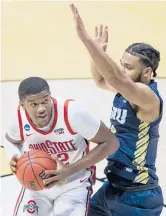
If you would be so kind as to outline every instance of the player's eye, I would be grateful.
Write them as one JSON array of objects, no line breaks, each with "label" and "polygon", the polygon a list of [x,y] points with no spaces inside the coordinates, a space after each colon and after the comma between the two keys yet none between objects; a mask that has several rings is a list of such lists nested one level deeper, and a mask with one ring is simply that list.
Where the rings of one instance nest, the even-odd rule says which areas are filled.
[{"label": "player's eye", "polygon": [[47,99],[45,100],[40,104],[46,104],[50,101]]},{"label": "player's eye", "polygon": [[36,107],[37,105],[37,103],[32,103],[31,105],[32,107]]},{"label": "player's eye", "polygon": [[126,64],[125,66],[128,70],[132,70],[133,68],[133,66]]}]

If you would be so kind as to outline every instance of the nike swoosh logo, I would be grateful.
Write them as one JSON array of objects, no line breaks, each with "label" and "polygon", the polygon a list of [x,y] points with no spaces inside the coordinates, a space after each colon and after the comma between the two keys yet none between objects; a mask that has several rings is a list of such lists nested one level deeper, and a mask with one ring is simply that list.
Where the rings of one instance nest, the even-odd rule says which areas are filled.
[{"label": "nike swoosh logo", "polygon": [[86,179],[80,180],[80,184],[81,183],[87,180],[89,178],[84,178]]},{"label": "nike swoosh logo", "polygon": [[26,134],[26,136],[31,136],[33,134]]}]

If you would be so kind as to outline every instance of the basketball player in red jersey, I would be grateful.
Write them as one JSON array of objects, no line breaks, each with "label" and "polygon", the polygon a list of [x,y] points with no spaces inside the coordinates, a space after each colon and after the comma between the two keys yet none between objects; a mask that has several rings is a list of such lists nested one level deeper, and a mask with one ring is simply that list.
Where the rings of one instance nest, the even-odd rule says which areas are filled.
[{"label": "basketball player in red jersey", "polygon": [[[20,101],[15,118],[11,120],[6,136],[5,147],[8,158],[10,162],[11,171],[16,172],[15,166],[17,159],[17,155],[20,156],[25,151],[33,149],[45,151],[52,155],[57,161],[59,165],[59,169],[45,171],[46,175],[51,173],[52,177],[44,180],[45,189],[41,191],[29,191],[26,189],[22,189],[14,211],[14,216],[29,216],[33,214],[35,216],[48,216],[52,213],[52,216],[83,216],[87,214],[88,204],[91,191],[93,171],[91,165],[95,164],[105,158],[109,155],[115,153],[119,146],[117,139],[110,129],[105,126],[104,123],[93,118],[85,109],[81,107],[73,100],[66,100],[51,97],[49,85],[46,80],[39,77],[29,77],[21,82],[19,86],[18,93]],[[94,149],[88,152],[88,140],[98,144]]]}]

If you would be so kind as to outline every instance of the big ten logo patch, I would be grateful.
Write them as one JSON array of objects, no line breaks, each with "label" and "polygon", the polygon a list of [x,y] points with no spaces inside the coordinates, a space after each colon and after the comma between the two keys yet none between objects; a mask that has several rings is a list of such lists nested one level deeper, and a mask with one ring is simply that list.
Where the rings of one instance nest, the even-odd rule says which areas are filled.
[{"label": "big ten logo patch", "polygon": [[127,114],[127,110],[126,109],[122,109],[114,107],[112,107],[111,117],[109,117],[113,120],[117,120],[120,124],[124,124],[126,121]]},{"label": "big ten logo patch", "polygon": [[38,211],[39,207],[37,206],[35,201],[33,200],[29,200],[27,204],[25,206],[24,204],[23,212],[27,211],[30,215],[31,214],[37,213],[38,215]]},{"label": "big ten logo patch", "polygon": [[54,132],[57,136],[58,135],[64,134],[64,129],[62,128],[58,128],[60,129],[55,129]]}]

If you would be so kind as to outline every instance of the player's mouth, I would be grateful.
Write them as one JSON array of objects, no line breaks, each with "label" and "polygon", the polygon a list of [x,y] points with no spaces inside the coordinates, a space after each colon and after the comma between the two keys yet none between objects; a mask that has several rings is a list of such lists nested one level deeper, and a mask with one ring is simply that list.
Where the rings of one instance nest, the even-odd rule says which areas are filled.
[{"label": "player's mouth", "polygon": [[44,114],[39,116],[38,117],[38,118],[43,119],[45,119],[48,115],[49,114]]}]

